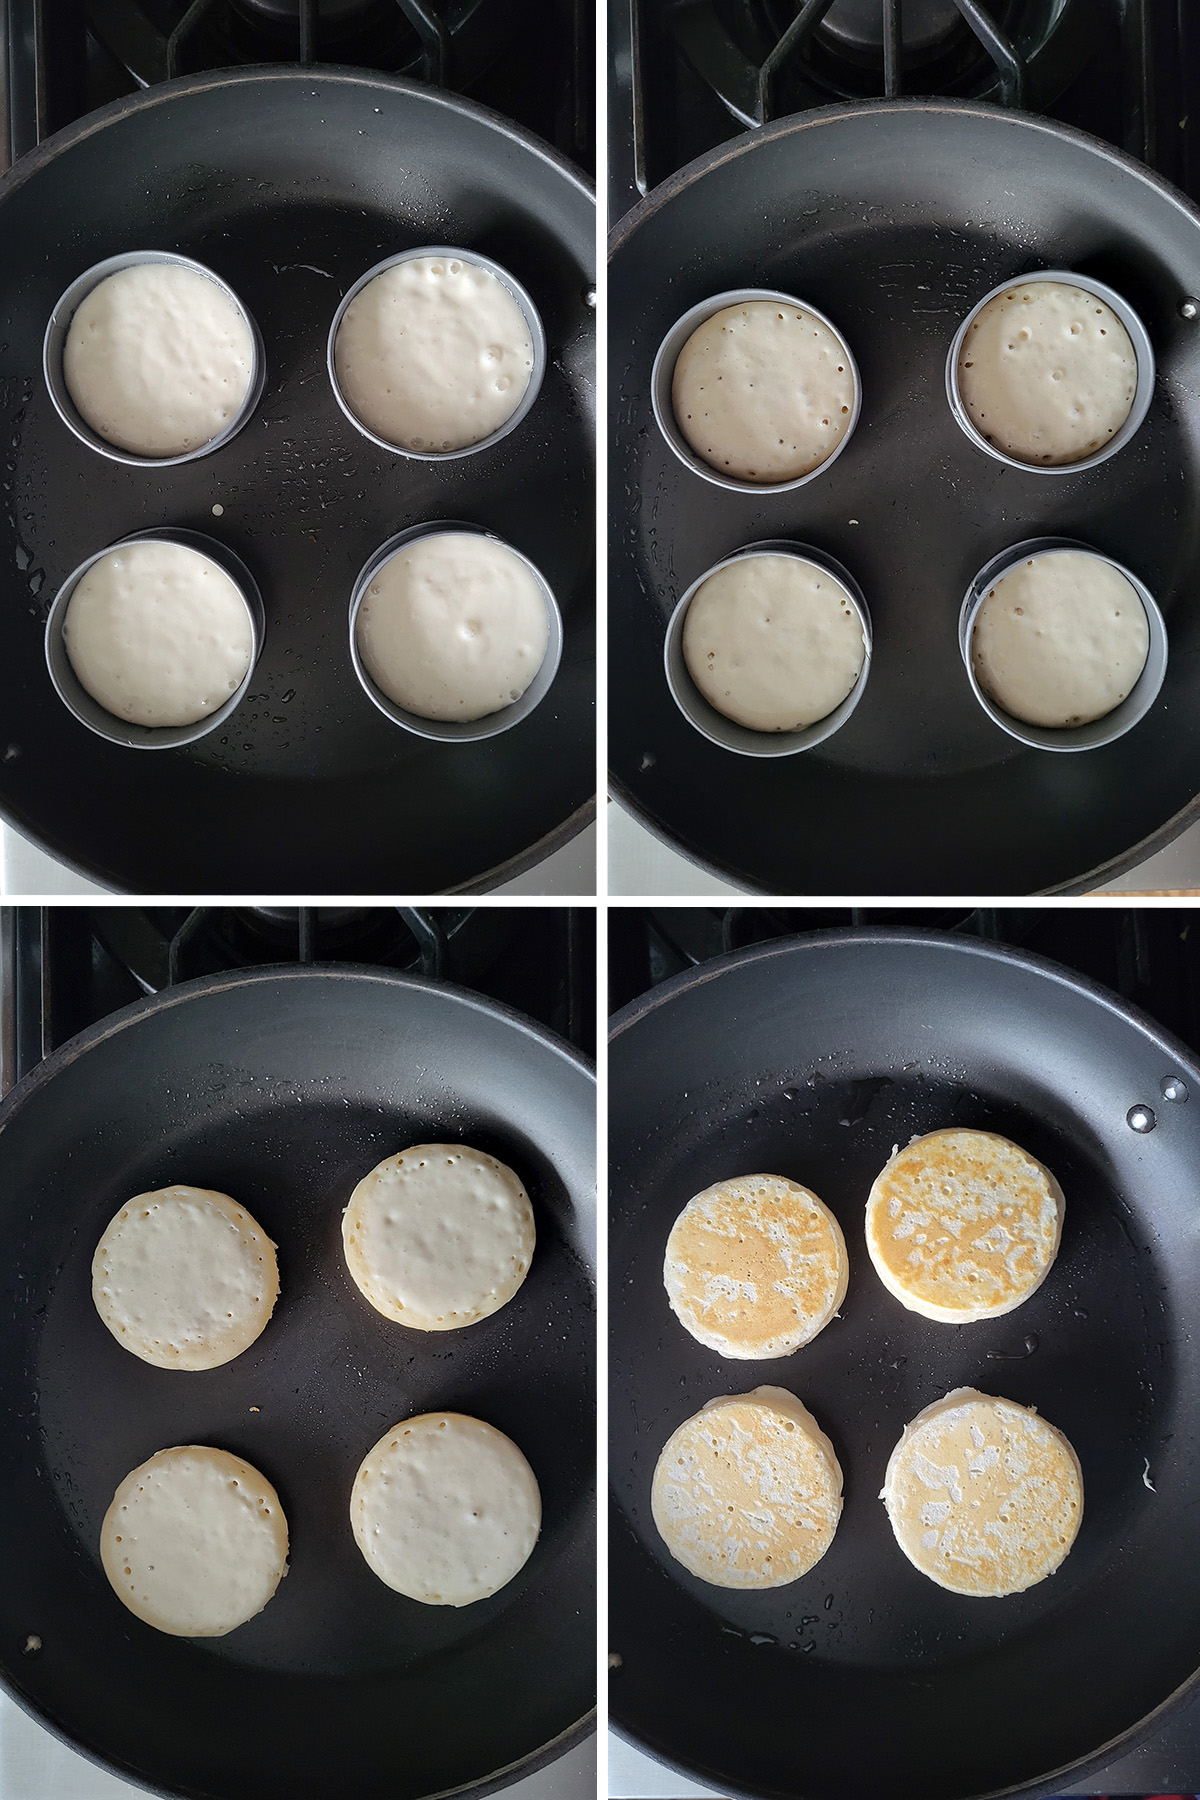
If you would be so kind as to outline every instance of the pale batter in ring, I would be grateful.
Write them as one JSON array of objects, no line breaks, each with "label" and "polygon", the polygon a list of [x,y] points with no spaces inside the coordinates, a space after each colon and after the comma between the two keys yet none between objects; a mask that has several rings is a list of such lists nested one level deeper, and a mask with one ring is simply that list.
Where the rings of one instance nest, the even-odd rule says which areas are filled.
[{"label": "pale batter in ring", "polygon": [[833,455],[851,426],[855,399],[855,376],[846,346],[821,318],[791,301],[749,300],[721,309],[697,327],[678,354],[672,380],[672,405],[677,426],[698,457],[722,474],[766,486],[792,481],[812,472]]},{"label": "pale batter in ring", "polygon": [[492,436],[508,421],[526,395],[534,365],[533,340],[522,309],[502,281],[463,252],[406,259],[380,272],[354,297],[341,319],[334,345],[334,368],[342,397],[356,418],[379,438],[396,447],[434,455],[467,448]]},{"label": "pale batter in ring", "polygon": [[1131,412],[1138,381],[1137,355],[1125,325],[1101,297],[1063,282],[1034,280],[1015,283],[984,306],[967,329],[958,357],[957,380],[962,404],[978,432],[1014,459],[1035,466],[1065,466],[1090,458],[1115,436]]}]

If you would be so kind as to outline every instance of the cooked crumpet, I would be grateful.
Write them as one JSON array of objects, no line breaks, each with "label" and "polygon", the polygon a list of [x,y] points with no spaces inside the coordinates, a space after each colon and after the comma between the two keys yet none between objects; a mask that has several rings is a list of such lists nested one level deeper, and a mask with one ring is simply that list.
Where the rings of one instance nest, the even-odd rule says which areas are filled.
[{"label": "cooked crumpet", "polygon": [[492,1315],[513,1298],[528,1272],[535,1244],[534,1215],[526,1192],[515,1172],[492,1156],[462,1144],[424,1144],[411,1147],[381,1163],[358,1183],[343,1216],[343,1240],[348,1269],[367,1301],[385,1316],[416,1329],[438,1331],[457,1329]]},{"label": "cooked crumpet", "polygon": [[809,1571],[829,1549],[841,1515],[843,1475],[832,1445],[804,1404],[785,1390],[765,1385],[745,1395],[716,1398],[674,1432],[659,1457],[652,1484],[652,1513],[657,1527],[672,1556],[697,1577],[716,1587],[763,1590],[786,1585]]},{"label": "cooked crumpet", "polygon": [[866,1209],[867,1248],[882,1283],[906,1307],[934,1320],[959,1324],[998,1316],[1016,1308],[1042,1284],[1058,1252],[1065,1199],[1057,1180],[1043,1165],[1007,1139],[986,1131],[948,1128],[922,1136],[894,1154],[872,1186]]},{"label": "cooked crumpet", "polygon": [[189,1445],[162,1450],[130,1473],[119,1485],[102,1524],[100,1559],[118,1598],[138,1617],[162,1632],[183,1637],[223,1636],[256,1615],[268,1603],[287,1570],[288,1527],[275,1489],[256,1469],[238,1457],[213,1447]]},{"label": "cooked crumpet", "polygon": [[759,1360],[783,1356],[811,1341],[837,1312],[847,1290],[848,1262],[844,1237],[834,1216],[815,1193],[780,1175],[734,1177],[708,1188],[689,1201],[673,1227],[665,1249],[664,1282],[671,1307],[687,1330],[699,1341],[730,1359]]},{"label": "cooked crumpet", "polygon": [[1021,1592],[1055,1572],[1071,1549],[1084,1511],[1082,1475],[1074,1450],[1063,1434],[1025,1406],[962,1387],[924,1410],[907,1427],[889,1462],[881,1496],[898,1543],[914,1566],[943,1588],[974,1597],[1000,1597]]},{"label": "cooked crumpet", "polygon": [[101,1320],[124,1348],[157,1367],[192,1371],[218,1367],[237,1357],[257,1339],[269,1320],[280,1290],[275,1247],[246,1209],[222,1192],[177,1185],[133,1197],[112,1219],[93,1254],[92,1295]]}]

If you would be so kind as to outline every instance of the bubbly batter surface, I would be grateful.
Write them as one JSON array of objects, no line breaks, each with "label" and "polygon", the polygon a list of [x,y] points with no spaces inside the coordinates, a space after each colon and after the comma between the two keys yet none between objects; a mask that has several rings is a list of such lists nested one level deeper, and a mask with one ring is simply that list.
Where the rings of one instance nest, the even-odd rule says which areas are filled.
[{"label": "bubbly batter surface", "polygon": [[700,692],[720,714],[762,733],[803,729],[825,717],[846,699],[860,676],[867,652],[859,616],[846,587],[827,571],[799,557],[764,554],[740,558],[710,576],[695,593],[687,609],[681,640],[685,663]]},{"label": "bubbly batter surface", "polygon": [[672,382],[673,411],[680,430],[696,454],[715,469],[734,478],[768,485],[793,480],[814,470],[831,456],[849,428],[854,403],[854,381],[845,345],[824,323],[800,306],[756,299],[725,308],[697,327],[678,355]]},{"label": "bubbly batter surface", "polygon": [[761,1359],[783,1356],[812,1340],[834,1315],[846,1295],[848,1262],[844,1237],[834,1215],[810,1190],[784,1177],[764,1175],[729,1178],[692,1198],[674,1224],[665,1249],[664,1280],[671,1308],[691,1335],[728,1358]]},{"label": "bubbly batter surface", "polygon": [[972,662],[979,685],[1004,710],[1027,723],[1050,727],[1074,727],[1106,715],[1126,698],[1143,672],[1149,649],[1149,626],[1142,600],[1126,577],[1103,558],[1080,551],[1058,550],[1021,561],[995,584],[979,607],[971,637]]},{"label": "bubbly batter surface", "polygon": [[503,544],[477,533],[436,532],[417,540],[394,554],[372,579],[356,618],[356,643],[365,668],[379,689],[396,704],[420,717],[444,721],[471,721],[487,716],[518,700],[539,670],[548,646],[549,630],[544,594],[526,564]]},{"label": "bubbly batter surface", "polygon": [[1066,465],[1091,457],[1115,435],[1129,415],[1137,387],[1137,358],[1125,325],[1104,301],[1082,289],[1057,281],[1016,282],[981,310],[965,335],[958,361],[958,387],[964,407],[979,432],[1012,458],[1034,465]]},{"label": "bubbly batter surface", "polygon": [[1061,1188],[1051,1172],[1011,1141],[989,1132],[951,1127],[922,1136],[894,1154],[873,1184],[866,1207],[867,1248],[881,1281],[906,1307],[933,1319],[959,1324],[1003,1314],[1016,1308],[1040,1286],[1058,1253],[1064,1205]]},{"label": "bubbly batter surface", "polygon": [[381,1163],[356,1186],[343,1217],[343,1243],[350,1273],[367,1300],[381,1313],[415,1329],[442,1331],[457,1329],[497,1312],[518,1291],[529,1269],[535,1242],[535,1221],[528,1197],[516,1173],[497,1159],[463,1144],[415,1145]]},{"label": "bubbly batter surface", "polygon": [[261,1473],[240,1458],[213,1447],[190,1445],[162,1450],[130,1473],[118,1487],[103,1521],[100,1546],[103,1568],[120,1600],[142,1620],[167,1634],[188,1637],[221,1637],[253,1617],[269,1602],[287,1570],[288,1528],[277,1493]]},{"label": "bubbly batter surface", "polygon": [[68,604],[62,632],[69,661],[82,686],[107,711],[130,722],[149,727],[183,726],[197,722],[224,705],[243,682],[252,660],[254,643],[250,613],[238,587],[222,569],[200,553],[175,543],[151,540],[119,546],[84,573]]},{"label": "bubbly batter surface", "polygon": [[70,396],[82,417],[101,438],[117,447],[147,457],[178,456],[202,447],[223,432],[243,405],[251,385],[254,356],[252,333],[241,311],[224,289],[198,272],[172,264],[145,263],[114,273],[98,284],[75,311],[63,349],[63,373]]},{"label": "bubbly batter surface", "polygon": [[831,1443],[811,1414],[795,1396],[777,1387],[760,1387],[745,1395],[715,1399],[677,1429],[661,1452],[652,1482],[653,1519],[672,1556],[698,1578],[722,1588],[763,1589],[783,1586],[799,1578],[817,1563],[831,1544],[841,1515],[843,1476]]},{"label": "bubbly batter surface", "polygon": [[533,342],[521,308],[501,280],[463,255],[413,258],[377,275],[351,302],[340,324],[334,346],[334,366],[343,397],[358,419],[387,443],[428,454],[466,448],[494,434],[511,416],[525,395],[533,370]]},{"label": "bubbly batter surface", "polygon": [[357,1545],[377,1578],[396,1591],[429,1605],[465,1606],[490,1595],[513,1579],[531,1555],[540,1531],[541,1503],[537,1481],[523,1454],[508,1437],[478,1419],[455,1413],[431,1413],[404,1420],[382,1437],[361,1464],[351,1493],[351,1521]]},{"label": "bubbly batter surface", "polygon": [[236,1358],[259,1337],[270,1317],[280,1290],[274,1245],[246,1210],[224,1193],[182,1185],[137,1195],[112,1218],[93,1255],[92,1296],[101,1319],[124,1349],[161,1368],[192,1370],[216,1368]]},{"label": "bubbly batter surface", "polygon": [[1083,1515],[1083,1484],[1078,1458],[1065,1436],[1028,1408],[963,1387],[923,1410],[907,1427],[888,1464],[882,1497],[899,1546],[915,1567],[945,1589],[976,1597],[1000,1597],[1024,1591],[1052,1574],[1070,1552]]}]

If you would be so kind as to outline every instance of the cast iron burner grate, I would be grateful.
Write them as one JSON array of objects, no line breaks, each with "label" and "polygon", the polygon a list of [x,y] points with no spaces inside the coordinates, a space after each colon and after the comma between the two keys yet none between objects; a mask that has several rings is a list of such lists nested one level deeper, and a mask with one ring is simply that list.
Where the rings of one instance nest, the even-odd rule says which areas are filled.
[{"label": "cast iron burner grate", "polygon": [[0,169],[53,133],[97,107],[169,78],[229,67],[286,62],[312,67],[327,63],[404,76],[464,94],[545,139],[586,169],[595,168],[594,6],[591,0],[6,0],[0,7]]},{"label": "cast iron burner grate", "polygon": [[767,120],[836,102],[946,96],[988,101],[1048,115],[1092,133],[1143,161],[1200,201],[1200,116],[1193,102],[1200,76],[1200,8],[1179,0],[616,0],[611,13],[612,81],[609,166],[613,218],[700,154]]},{"label": "cast iron burner grate", "polygon": [[132,1001],[183,981],[239,968],[295,963],[341,963],[391,969],[465,987],[533,1018],[591,1056],[595,1054],[595,915],[591,908],[217,907],[72,906],[0,908],[0,1095],[68,1038]]},{"label": "cast iron burner grate", "polygon": [[83,0],[87,21],[98,38],[143,85],[208,67],[286,59],[310,66],[319,59],[399,73],[442,86],[461,86],[476,78],[530,21],[531,7],[520,0]]},{"label": "cast iron burner grate", "polygon": [[739,122],[752,126],[816,101],[871,97],[895,98],[906,92],[993,98],[1008,106],[1031,108],[1050,104],[1082,66],[1092,46],[1080,0],[802,0],[798,6],[777,0],[686,0],[673,11],[672,29],[681,49]]}]

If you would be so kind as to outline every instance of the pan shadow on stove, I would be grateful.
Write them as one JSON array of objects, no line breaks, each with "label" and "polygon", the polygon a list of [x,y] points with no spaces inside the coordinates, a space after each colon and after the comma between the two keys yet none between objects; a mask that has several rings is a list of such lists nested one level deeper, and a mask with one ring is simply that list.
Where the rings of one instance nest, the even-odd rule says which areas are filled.
[{"label": "pan shadow on stove", "polygon": [[[1025,1799],[1200,1785],[1200,1610],[1179,1558],[1179,1534],[1200,1497],[1200,1448],[1194,1431],[1200,1364],[1191,1323],[1200,1264],[1194,1225],[1200,1120],[1200,912],[1182,909],[1014,908],[657,908],[609,909],[610,1359],[610,1714],[619,1736],[677,1771],[638,1779],[623,1750],[613,1800],[679,1792],[680,1776],[706,1790],[821,1800],[963,1800],[984,1793]],[[971,1600],[931,1584],[900,1555],[877,1495],[903,1426],[941,1396],[964,1385],[1035,1408],[1070,1439],[1084,1471],[1084,1524],[1054,1577],[1003,1600]],[[996,1132],[1027,1149],[1058,1177],[1066,1199],[1061,1246],[1045,1281],[1014,1313],[964,1326],[934,1323],[906,1309],[877,1281],[864,1240],[865,1197],[885,1161],[912,1136],[953,1124]],[[845,1508],[832,1546],[806,1577],[762,1592],[722,1590],[697,1580],[669,1555],[650,1515],[650,1478],[667,1437],[709,1400],[765,1384],[793,1391],[831,1437],[845,1476]],[[772,1172],[810,1186],[836,1214],[847,1243],[851,1281],[838,1316],[803,1350],[765,1363],[729,1362],[691,1338],[669,1309],[662,1285],[666,1236],[688,1198],[725,1177]],[[975,1728],[999,1692],[1014,1703],[1002,1730]]]}]

